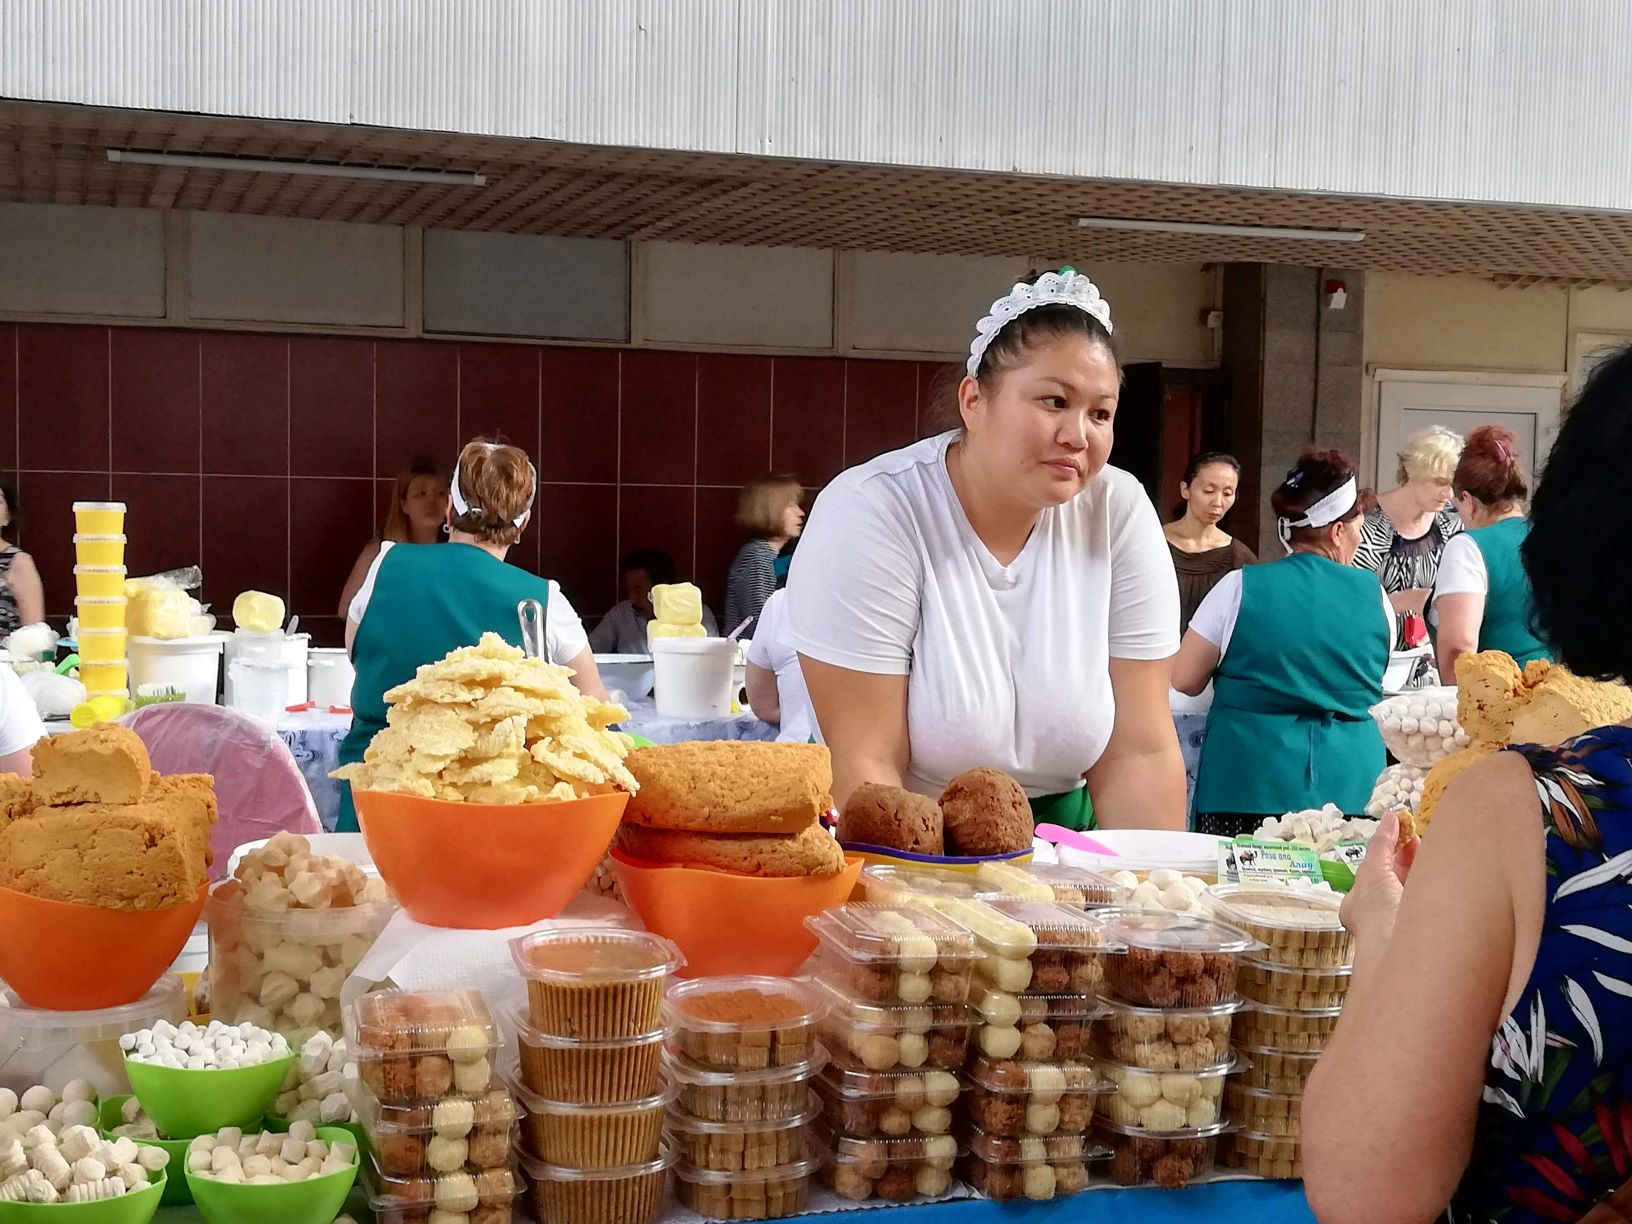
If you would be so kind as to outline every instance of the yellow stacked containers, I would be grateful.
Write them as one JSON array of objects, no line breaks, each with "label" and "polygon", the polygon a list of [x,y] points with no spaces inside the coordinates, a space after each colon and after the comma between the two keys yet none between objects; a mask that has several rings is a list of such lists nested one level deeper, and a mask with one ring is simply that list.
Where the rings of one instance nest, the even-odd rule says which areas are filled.
[{"label": "yellow stacked containers", "polygon": [[125,563],[125,504],[112,502],[78,502],[73,505],[76,525],[75,544],[76,611],[79,623],[80,677],[90,697],[105,695],[128,697],[126,568]]}]

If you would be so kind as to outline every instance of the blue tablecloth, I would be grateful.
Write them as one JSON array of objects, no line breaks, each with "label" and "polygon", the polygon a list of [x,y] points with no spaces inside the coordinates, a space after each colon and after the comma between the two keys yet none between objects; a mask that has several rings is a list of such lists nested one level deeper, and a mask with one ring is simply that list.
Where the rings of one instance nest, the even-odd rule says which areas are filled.
[{"label": "blue tablecloth", "polygon": [[1041,1203],[1023,1201],[998,1203],[982,1200],[959,1200],[927,1205],[869,1210],[851,1217],[859,1224],[1078,1224],[1090,1220],[1098,1224],[1192,1224],[1204,1220],[1211,1224],[1314,1224],[1300,1182],[1237,1181],[1212,1183],[1173,1193],[1156,1189],[1101,1190]]},{"label": "blue tablecloth", "polygon": [[628,702],[631,718],[620,725],[620,730],[646,738],[656,744],[669,744],[682,742],[731,740],[768,742],[776,739],[779,730],[748,712],[723,718],[693,719],[670,718],[659,715],[654,704],[649,700]]},{"label": "blue tablecloth", "polygon": [[1208,713],[1174,712],[1173,717],[1179,740],[1186,773],[1187,787],[1187,812],[1193,810],[1202,746],[1205,739]]}]

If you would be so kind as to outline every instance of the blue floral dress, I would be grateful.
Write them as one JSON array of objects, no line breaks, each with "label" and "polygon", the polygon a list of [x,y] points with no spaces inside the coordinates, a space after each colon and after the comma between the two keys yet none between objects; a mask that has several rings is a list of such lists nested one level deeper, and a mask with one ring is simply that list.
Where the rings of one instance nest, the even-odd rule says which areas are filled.
[{"label": "blue floral dress", "polygon": [[1593,731],[1557,748],[1519,747],[1535,773],[1546,837],[1547,903],[1535,966],[1523,993],[1493,1039],[1471,1162],[1449,1212],[1454,1224],[1491,1220],[1511,1224],[1577,1220],[1632,1177],[1632,729],[1616,726]]}]

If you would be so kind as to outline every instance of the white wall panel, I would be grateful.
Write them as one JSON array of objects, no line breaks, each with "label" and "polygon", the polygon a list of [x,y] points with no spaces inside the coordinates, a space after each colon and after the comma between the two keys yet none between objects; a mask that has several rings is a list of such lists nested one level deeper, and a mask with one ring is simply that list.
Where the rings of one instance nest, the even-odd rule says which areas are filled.
[{"label": "white wall panel", "polygon": [[157,318],[165,314],[165,253],[164,214],[158,211],[96,207],[67,208],[50,205],[0,204],[0,310],[21,313]]},{"label": "white wall panel", "polygon": [[796,248],[760,248],[660,243],[641,244],[636,289],[644,322],[638,339],[648,344],[709,345],[743,347],[827,349],[833,346],[833,251]]},{"label": "white wall panel", "polygon": [[403,235],[401,228],[216,213],[194,213],[189,216],[189,289],[191,317],[202,320],[262,321],[360,326],[402,326],[404,322]]},{"label": "white wall panel", "polygon": [[628,339],[629,283],[627,246],[620,242],[462,231],[428,230],[424,237],[424,324],[426,331],[620,342]]}]

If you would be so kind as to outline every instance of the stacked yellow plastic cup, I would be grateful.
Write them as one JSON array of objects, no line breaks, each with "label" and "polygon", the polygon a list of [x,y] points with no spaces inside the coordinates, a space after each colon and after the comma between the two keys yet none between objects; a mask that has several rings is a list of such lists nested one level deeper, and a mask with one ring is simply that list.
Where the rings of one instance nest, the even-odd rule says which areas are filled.
[{"label": "stacked yellow plastic cup", "polygon": [[125,526],[126,505],[114,502],[78,502],[73,505],[76,525],[75,544],[76,611],[79,623],[80,677],[92,699],[101,696],[128,697],[128,664],[126,650],[127,599],[125,593]]}]

